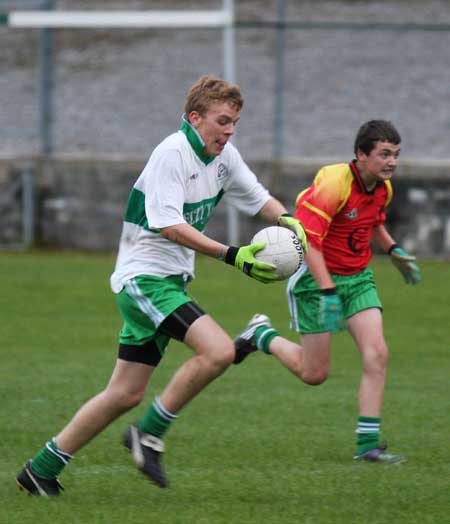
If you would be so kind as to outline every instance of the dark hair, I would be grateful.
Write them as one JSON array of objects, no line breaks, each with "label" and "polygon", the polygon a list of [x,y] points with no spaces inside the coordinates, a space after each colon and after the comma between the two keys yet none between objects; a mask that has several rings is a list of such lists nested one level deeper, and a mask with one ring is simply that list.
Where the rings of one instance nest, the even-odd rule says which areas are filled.
[{"label": "dark hair", "polygon": [[186,97],[184,111],[186,115],[193,111],[197,111],[200,115],[204,116],[213,102],[227,102],[232,105],[236,106],[238,110],[241,110],[243,105],[243,98],[239,86],[228,82],[227,81],[212,75],[204,75],[198,79],[196,83],[190,88]]},{"label": "dark hair", "polygon": [[362,125],[358,131],[354,145],[354,150],[355,156],[359,149],[367,155],[374,149],[378,141],[385,141],[397,145],[401,143],[401,138],[399,133],[391,122],[384,120],[370,120]]}]

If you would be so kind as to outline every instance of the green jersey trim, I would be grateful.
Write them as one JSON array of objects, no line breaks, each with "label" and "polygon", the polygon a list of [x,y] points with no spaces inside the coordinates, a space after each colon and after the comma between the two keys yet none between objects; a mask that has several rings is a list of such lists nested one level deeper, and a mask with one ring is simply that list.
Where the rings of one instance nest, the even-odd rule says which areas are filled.
[{"label": "green jersey trim", "polygon": [[[217,196],[194,203],[185,203],[183,207],[183,216],[187,223],[194,227],[202,233],[205,229],[213,210],[224,195],[224,191],[220,190]],[[124,219],[125,221],[136,225],[144,229],[155,233],[159,233],[159,229],[149,227],[147,218],[145,212],[145,194],[136,188],[132,188],[128,201]]]},{"label": "green jersey trim", "polygon": [[137,225],[143,228],[148,230],[148,222],[145,213],[145,197],[144,193],[134,188],[131,189],[129,197],[124,219],[126,221]]},{"label": "green jersey trim", "polygon": [[205,144],[203,140],[197,131],[190,124],[183,116],[181,130],[186,136],[189,143],[196,154],[201,161],[206,165],[212,162],[216,157],[213,155],[205,155],[204,152]]},{"label": "green jersey trim", "polygon": [[129,197],[124,219],[125,222],[128,222],[139,226],[146,230],[157,233],[159,232],[159,229],[153,228],[149,228],[148,221],[145,212],[145,195],[142,191],[132,188]]},{"label": "green jersey trim", "polygon": [[213,210],[224,195],[224,191],[220,190],[216,196],[196,203],[185,203],[183,207],[183,215],[186,222],[202,233],[205,229]]}]

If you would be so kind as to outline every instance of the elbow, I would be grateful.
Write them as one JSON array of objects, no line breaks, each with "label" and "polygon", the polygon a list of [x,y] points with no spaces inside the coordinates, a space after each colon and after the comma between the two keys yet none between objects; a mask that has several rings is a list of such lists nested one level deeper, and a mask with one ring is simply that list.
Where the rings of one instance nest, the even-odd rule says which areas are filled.
[{"label": "elbow", "polygon": [[176,242],[178,237],[177,226],[167,226],[169,227],[160,228],[160,233],[162,237],[170,241]]}]

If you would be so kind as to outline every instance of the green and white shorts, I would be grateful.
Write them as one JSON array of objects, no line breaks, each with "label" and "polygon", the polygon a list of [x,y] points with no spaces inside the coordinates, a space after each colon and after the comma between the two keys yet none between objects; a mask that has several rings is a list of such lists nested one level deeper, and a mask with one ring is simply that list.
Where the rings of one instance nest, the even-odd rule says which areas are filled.
[{"label": "green and white shorts", "polygon": [[[308,334],[320,333],[327,331],[319,323],[319,307],[321,292],[309,270],[295,274],[289,279],[286,291],[291,318],[291,328],[299,333]],[[376,289],[373,272],[370,268],[366,268],[354,275],[342,275],[330,274],[336,286],[336,290],[343,303],[344,313],[344,318],[347,319],[360,311],[371,308],[377,308],[382,309],[382,305]]]},{"label": "green and white shorts", "polygon": [[189,326],[198,318],[204,314],[203,310],[193,302],[186,289],[187,283],[182,275],[169,276],[165,278],[147,275],[141,275],[127,281],[122,290],[117,296],[118,306],[123,319],[124,323],[119,335],[119,358],[125,360],[145,363],[154,366],[158,364],[164,353],[170,338],[183,340]]}]

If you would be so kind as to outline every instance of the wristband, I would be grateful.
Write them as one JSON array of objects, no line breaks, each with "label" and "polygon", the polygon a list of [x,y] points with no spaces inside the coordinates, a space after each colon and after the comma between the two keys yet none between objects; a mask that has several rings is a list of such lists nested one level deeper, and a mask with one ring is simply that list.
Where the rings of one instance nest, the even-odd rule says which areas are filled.
[{"label": "wristband", "polygon": [[399,247],[398,244],[395,243],[391,245],[387,252],[387,255],[391,255],[391,253],[395,248]]},{"label": "wristband", "polygon": [[224,258],[225,263],[227,264],[234,265],[239,248],[238,247],[230,246],[226,252]]},{"label": "wristband", "polygon": [[320,290],[323,295],[336,295],[336,287],[332,287],[334,288],[328,288],[322,289]]}]

